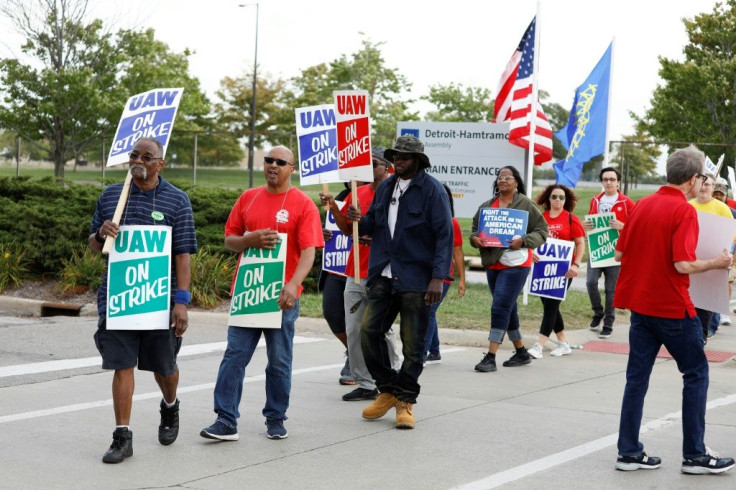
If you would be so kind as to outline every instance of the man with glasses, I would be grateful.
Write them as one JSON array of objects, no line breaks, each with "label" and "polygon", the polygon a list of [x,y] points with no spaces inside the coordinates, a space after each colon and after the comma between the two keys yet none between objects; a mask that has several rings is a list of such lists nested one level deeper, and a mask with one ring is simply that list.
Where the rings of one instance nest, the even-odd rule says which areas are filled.
[{"label": "man with glasses", "polygon": [[319,212],[311,198],[291,184],[291,176],[294,171],[294,155],[285,146],[276,146],[268,151],[264,159],[266,185],[244,191],[234,206],[225,225],[225,247],[241,254],[246,248],[275,249],[279,239],[279,233],[287,235],[284,282],[277,301],[282,312],[281,329],[229,326],[226,350],[219,368],[214,394],[214,407],[217,417],[214,423],[200,432],[201,437],[223,441],[234,441],[239,439],[237,428],[245,372],[262,334],[265,338],[268,362],[265,371],[266,402],[262,411],[267,429],[266,434],[269,439],[285,439],[288,435],[284,423],[290,399],[293,352],[294,324],[299,315],[299,297],[302,291],[302,283],[313,265],[317,248],[322,248],[324,243]]},{"label": "man with glasses", "polygon": [[[106,325],[107,299],[107,269],[98,292],[98,308],[99,320],[95,341],[102,358],[102,369],[113,369],[112,393],[116,424],[112,444],[103,457],[104,463],[119,463],[133,454],[132,443],[132,432],[129,428],[134,388],[134,369],[137,365],[139,370],[152,371],[163,396],[159,406],[161,415],[158,437],[161,445],[170,445],[177,439],[179,425],[179,401],[177,397],[179,374],[176,359],[188,323],[187,306],[190,301],[190,256],[198,251],[192,210],[188,195],[166,181],[158,174],[164,165],[162,144],[153,138],[140,138],[130,153],[130,171],[132,178],[130,193],[120,225],[166,225],[172,227],[172,256],[170,279],[171,327],[167,330],[107,330]],[[120,227],[111,221],[124,184],[114,184],[106,188],[98,200],[90,228],[89,245],[92,252],[101,253],[106,237],[116,238]]]},{"label": "man with glasses", "polygon": [[[588,258],[587,268],[586,285],[593,312],[593,317],[589,327],[592,330],[597,330],[603,320],[603,327],[598,337],[604,339],[609,338],[612,334],[613,325],[615,320],[614,293],[619,272],[621,266],[613,266],[598,268],[592,268],[590,258]],[[612,167],[606,167],[601,170],[599,177],[604,189],[601,193],[592,198],[588,214],[615,213],[615,219],[610,220],[610,226],[620,232],[623,228],[634,206],[634,202],[618,190],[621,176],[620,172]],[[605,310],[602,304],[598,285],[601,275],[605,276],[604,284],[605,296]],[[594,225],[589,221],[584,221],[583,226],[588,231],[592,231]]]},{"label": "man with glasses", "polygon": [[683,435],[681,472],[688,474],[722,473],[734,467],[733,458],[720,458],[706,447],[704,441],[706,404],[709,379],[709,366],[704,350],[700,323],[689,295],[689,275],[713,269],[725,269],[731,265],[731,256],[726,249],[718,256],[707,259],[698,259],[695,253],[699,232],[698,217],[694,207],[688,204],[686,198],[695,196],[703,183],[700,177],[706,156],[693,146],[672,152],[667,161],[667,183],[654,194],[641,199],[632,213],[617,243],[615,255],[622,265],[616,293],[616,307],[632,310],[629,332],[630,355],[628,359],[617,446],[618,456],[615,467],[620,470],[657,469],[661,464],[661,458],[647,455],[640,440],[640,433],[644,402],[654,362],[663,344],[674,359],[683,379],[682,402],[682,431]]},{"label": "man with glasses", "polygon": [[[448,198],[442,184],[425,172],[431,164],[419,139],[410,135],[403,135],[397,139],[395,147],[384,152],[385,158],[394,164],[395,173],[378,185],[372,205],[364,217],[358,207],[351,205],[345,216],[350,220],[359,222],[359,234],[371,236],[371,250],[366,284],[367,302],[361,325],[361,345],[366,364],[380,394],[361,414],[366,419],[378,419],[396,406],[395,428],[414,429],[413,408],[420,390],[418,379],[423,369],[424,347],[429,318],[429,307],[441,300],[444,279],[448,277],[453,249],[453,232]],[[388,346],[385,336],[400,313],[400,334],[404,359],[400,370],[396,371],[391,366]]]}]

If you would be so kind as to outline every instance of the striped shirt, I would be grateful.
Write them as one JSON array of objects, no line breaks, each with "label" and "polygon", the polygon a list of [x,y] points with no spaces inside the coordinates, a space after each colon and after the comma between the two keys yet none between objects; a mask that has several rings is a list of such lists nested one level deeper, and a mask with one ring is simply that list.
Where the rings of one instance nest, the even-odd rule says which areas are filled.
[{"label": "striped shirt", "polygon": [[[155,189],[142,192],[132,181],[127,203],[119,225],[166,225],[172,227],[171,294],[172,303],[177,287],[175,256],[181,254],[193,254],[198,251],[192,207],[188,195],[159,176],[159,183]],[[122,190],[123,184],[119,183],[106,187],[98,200],[91,224],[90,234],[96,233],[106,220],[112,220]],[[107,266],[98,293],[98,314],[103,317],[106,313],[107,287]],[[151,216],[154,211],[161,212],[165,218],[161,221],[157,221]]]}]

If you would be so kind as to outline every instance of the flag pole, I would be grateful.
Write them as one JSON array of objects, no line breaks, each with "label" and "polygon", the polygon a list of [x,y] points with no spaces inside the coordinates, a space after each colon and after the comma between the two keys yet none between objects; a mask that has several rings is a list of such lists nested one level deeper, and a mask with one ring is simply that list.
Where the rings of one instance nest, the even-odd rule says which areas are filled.
[{"label": "flag pole", "polygon": [[[534,63],[532,83],[531,119],[530,123],[529,146],[527,154],[527,171],[525,176],[527,192],[527,196],[532,200],[533,186],[533,170],[535,153],[534,146],[536,127],[536,121],[538,98],[538,83],[539,49],[540,25],[539,17],[540,7],[540,3],[538,0],[535,21],[534,56]],[[522,298],[522,304],[527,306],[530,286],[531,275],[528,275],[523,291]]]},{"label": "flag pole", "polygon": [[611,52],[609,72],[608,89],[607,111],[606,112],[607,116],[605,137],[604,156],[602,167],[604,168],[609,166],[609,142],[610,134],[609,127],[610,129],[611,109],[610,111],[612,94],[611,83],[614,65],[615,53],[615,36],[613,36],[611,44]]}]

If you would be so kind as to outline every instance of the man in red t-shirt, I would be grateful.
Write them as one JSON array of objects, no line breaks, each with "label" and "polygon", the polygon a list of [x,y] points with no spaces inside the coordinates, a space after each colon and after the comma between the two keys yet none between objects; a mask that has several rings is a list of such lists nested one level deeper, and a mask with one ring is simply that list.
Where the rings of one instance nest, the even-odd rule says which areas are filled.
[{"label": "man in red t-shirt", "polygon": [[697,212],[687,201],[686,196],[694,197],[703,183],[702,174],[705,157],[697,148],[692,146],[672,152],[667,161],[667,184],[656,193],[640,200],[630,217],[617,243],[615,254],[621,265],[615,296],[615,307],[632,310],[629,337],[630,352],[627,365],[626,382],[621,411],[616,468],[623,471],[659,468],[661,458],[646,455],[639,437],[644,401],[656,356],[663,344],[675,360],[683,378],[682,404],[683,452],[682,472],[690,474],[721,473],[735,466],[733,458],[719,458],[709,453],[704,443],[705,417],[709,372],[700,323],[689,295],[689,274],[730,267],[731,257],[727,250],[712,259],[698,259],[695,254],[699,230]]},{"label": "man in red t-shirt", "polygon": [[278,304],[282,312],[281,328],[250,328],[230,326],[228,330],[228,343],[219,369],[214,394],[214,403],[217,420],[199,433],[202,437],[219,440],[238,440],[237,421],[240,415],[238,409],[242,395],[245,372],[262,334],[265,338],[268,361],[265,374],[266,403],[262,413],[266,417],[267,437],[271,439],[284,439],[288,434],[283,424],[289,404],[293,353],[294,324],[299,315],[299,299],[303,282],[312,266],[317,248],[323,247],[324,243],[319,212],[312,199],[291,184],[291,175],[294,171],[294,156],[287,147],[278,146],[271,149],[264,158],[264,169],[267,185],[245,191],[234,205],[225,227],[225,247],[240,254],[247,248],[274,249],[279,240],[279,233],[287,234],[287,252],[285,270],[285,281],[278,297]]},{"label": "man in red t-shirt", "polygon": [[[342,400],[347,401],[374,400],[378,394],[375,382],[367,368],[361,347],[360,326],[366,303],[366,295],[365,284],[368,272],[370,249],[370,236],[360,238],[359,251],[360,282],[355,284],[355,268],[354,249],[350,251],[346,266],[347,280],[344,293],[345,325],[351,377],[357,382],[358,387],[352,391],[343,395]],[[383,156],[385,147],[372,147],[372,157],[374,182],[357,187],[358,204],[362,214],[366,214],[371,206],[377,186],[389,176],[391,165]],[[337,225],[344,234],[352,234],[352,222],[346,219],[347,208],[353,203],[351,193],[347,196],[344,207],[339,211],[332,196],[320,193],[322,204],[329,204]],[[398,370],[401,364],[393,327],[385,334],[392,367]]]}]

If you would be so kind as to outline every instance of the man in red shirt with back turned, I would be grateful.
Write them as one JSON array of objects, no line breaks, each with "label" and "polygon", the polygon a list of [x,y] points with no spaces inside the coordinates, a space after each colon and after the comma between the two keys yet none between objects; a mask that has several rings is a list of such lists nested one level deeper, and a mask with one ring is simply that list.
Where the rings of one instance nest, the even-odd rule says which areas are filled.
[{"label": "man in red shirt with back turned", "polygon": [[695,196],[705,180],[702,174],[706,155],[693,146],[672,152],[667,161],[667,183],[654,194],[639,200],[617,242],[615,254],[621,268],[615,293],[615,307],[632,310],[629,334],[630,353],[628,360],[617,447],[619,455],[615,465],[618,470],[657,469],[661,463],[660,457],[647,456],[639,439],[644,401],[655,359],[662,345],[666,347],[683,376],[682,406],[683,450],[682,472],[689,474],[723,473],[734,466],[733,458],[719,458],[707,449],[704,442],[706,399],[709,380],[709,366],[705,355],[701,324],[689,295],[689,275],[713,269],[725,269],[730,266],[731,256],[727,250],[710,259],[698,259],[695,254],[699,231],[697,212],[686,198]]}]

